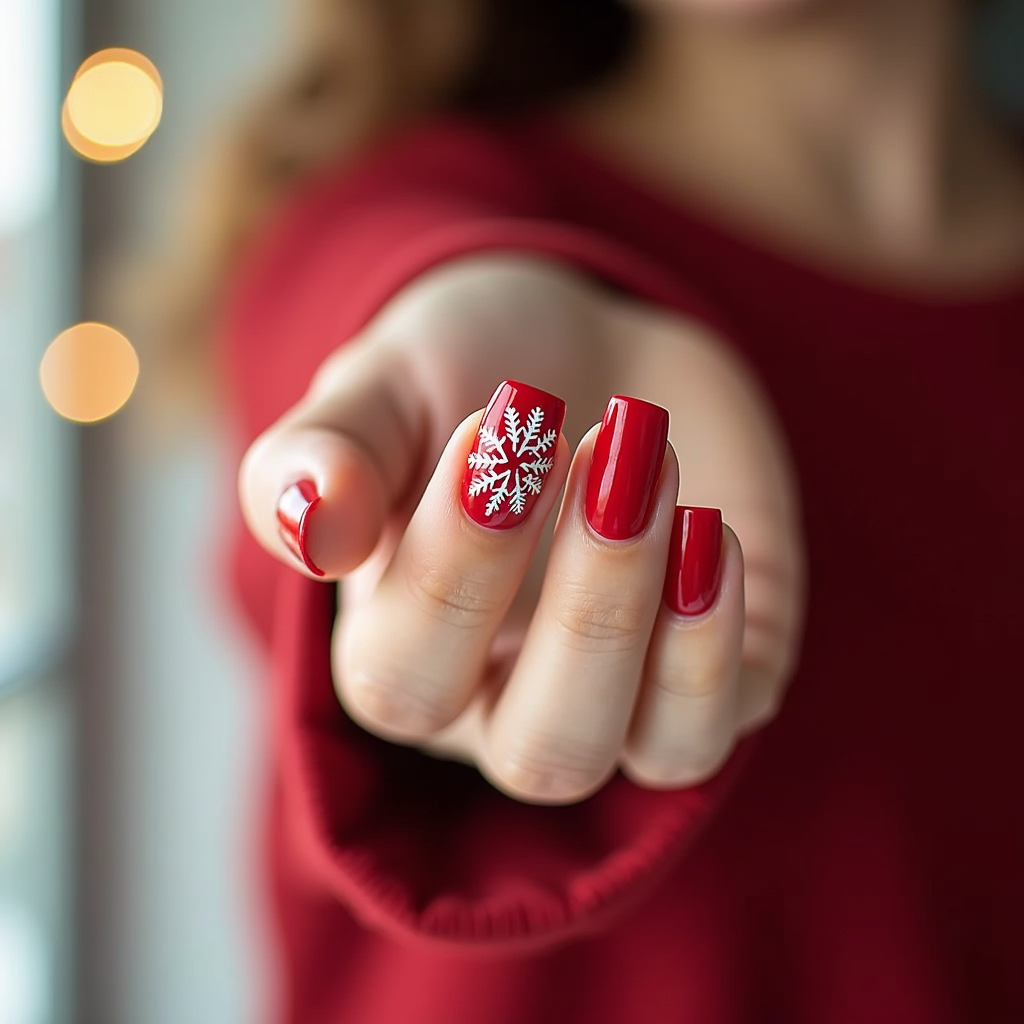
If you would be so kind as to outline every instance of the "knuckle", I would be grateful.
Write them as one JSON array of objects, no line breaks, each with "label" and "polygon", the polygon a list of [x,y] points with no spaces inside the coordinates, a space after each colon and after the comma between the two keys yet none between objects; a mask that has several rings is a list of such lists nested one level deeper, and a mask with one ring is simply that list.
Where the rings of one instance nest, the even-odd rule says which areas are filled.
[{"label": "knuckle", "polygon": [[359,672],[342,681],[339,687],[339,696],[347,711],[362,725],[387,738],[398,736],[415,739],[426,738],[447,726],[456,718],[460,709],[452,705],[450,699],[433,688],[417,686],[412,678],[395,679],[382,675]]},{"label": "knuckle", "polygon": [[462,573],[436,559],[417,558],[409,565],[408,578],[410,589],[419,606],[429,615],[451,625],[463,628],[474,628],[484,625],[493,619],[502,609],[505,600],[491,580]]},{"label": "knuckle", "polygon": [[671,696],[700,699],[712,698],[722,687],[732,672],[732,667],[726,658],[710,656],[699,659],[694,659],[683,665],[678,665],[665,672],[659,673],[655,681],[655,688]]},{"label": "knuckle", "polygon": [[332,676],[336,696],[349,717],[368,730],[387,739],[423,739],[452,723],[462,709],[454,704],[458,696],[440,689],[435,684],[417,680],[415,671],[404,666],[401,671],[376,664],[371,651],[359,651],[358,630],[336,628],[332,640]]},{"label": "knuckle", "polygon": [[624,764],[624,770],[637,784],[650,788],[674,788],[696,785],[714,776],[725,763],[732,748],[732,742],[706,742],[695,741],[667,750],[630,752]]},{"label": "knuckle", "polygon": [[656,689],[668,697],[705,700],[715,697],[726,687],[734,683],[740,670],[743,651],[738,636],[734,643],[718,642],[697,642],[684,630],[669,630],[658,635],[653,649],[655,654],[649,671]]},{"label": "knuckle", "polygon": [[517,797],[544,803],[566,803],[580,801],[592,793],[614,766],[610,764],[607,751],[587,743],[541,736],[525,737],[500,760],[499,780],[502,787]]},{"label": "knuckle", "polygon": [[639,596],[624,590],[621,594],[609,595],[574,582],[561,582],[554,597],[554,620],[569,645],[590,648],[598,646],[611,651],[634,649],[639,642],[646,642],[648,627],[648,612]]}]

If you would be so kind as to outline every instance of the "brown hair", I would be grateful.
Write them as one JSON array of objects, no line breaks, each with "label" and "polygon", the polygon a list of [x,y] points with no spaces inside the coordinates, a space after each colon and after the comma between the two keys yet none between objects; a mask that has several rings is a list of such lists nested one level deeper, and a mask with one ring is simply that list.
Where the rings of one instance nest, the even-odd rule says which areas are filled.
[{"label": "brown hair", "polygon": [[194,202],[177,253],[179,266],[163,273],[172,290],[156,329],[156,348],[173,357],[161,360],[163,390],[209,391],[209,323],[222,282],[240,248],[278,204],[322,164],[349,158],[382,133],[433,110],[512,111],[547,103],[596,81],[614,69],[628,51],[635,30],[634,17],[622,0],[305,0],[294,62],[241,116],[204,175],[199,200]]}]

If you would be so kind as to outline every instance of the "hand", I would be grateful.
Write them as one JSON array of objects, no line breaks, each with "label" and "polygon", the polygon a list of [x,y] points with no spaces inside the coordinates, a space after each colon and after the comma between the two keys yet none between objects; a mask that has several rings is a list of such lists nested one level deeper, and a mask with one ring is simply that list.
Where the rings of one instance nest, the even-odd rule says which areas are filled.
[{"label": "hand", "polygon": [[[778,706],[797,643],[803,583],[791,476],[771,416],[749,377],[719,342],[665,313],[611,298],[594,285],[544,263],[478,259],[440,270],[400,295],[366,332],[325,363],[304,400],[252,446],[239,475],[243,507],[252,530],[270,551],[294,564],[294,551],[282,538],[276,507],[298,480],[311,480],[322,499],[303,522],[307,563],[326,578],[343,578],[342,609],[334,642],[335,682],[349,716],[380,736],[475,764],[494,784],[518,800],[571,803],[596,791],[617,767],[643,786],[685,786],[715,771],[739,735],[769,719]],[[669,408],[681,472],[670,449],[657,482],[649,522],[633,540],[606,541],[586,522],[584,496],[596,431],[588,432],[569,467],[569,445],[561,438],[530,516],[511,530],[495,530],[475,524],[457,500],[480,415],[455,422],[484,398],[501,376],[523,380],[567,399],[566,435],[577,438],[600,415],[610,392],[633,394]],[[720,583],[713,606],[702,616],[678,616],[660,601],[677,493],[686,504],[719,506],[735,529],[723,531]],[[566,475],[568,484],[553,545],[543,533]]]}]

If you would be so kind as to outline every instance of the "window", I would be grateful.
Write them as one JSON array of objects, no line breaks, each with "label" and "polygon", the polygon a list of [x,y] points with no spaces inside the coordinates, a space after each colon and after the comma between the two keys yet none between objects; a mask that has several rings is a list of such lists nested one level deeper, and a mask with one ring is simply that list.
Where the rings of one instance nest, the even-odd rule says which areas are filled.
[{"label": "window", "polygon": [[67,177],[61,174],[60,99],[61,81],[61,0],[0,0],[0,311],[0,589],[0,1019],[7,1024],[47,1024],[65,1017],[69,975],[68,823],[70,819],[70,694],[59,674],[60,657],[69,640],[74,591],[72,537],[73,507],[71,430],[47,407],[38,384],[38,364],[49,341],[62,329],[74,305],[77,228]]}]

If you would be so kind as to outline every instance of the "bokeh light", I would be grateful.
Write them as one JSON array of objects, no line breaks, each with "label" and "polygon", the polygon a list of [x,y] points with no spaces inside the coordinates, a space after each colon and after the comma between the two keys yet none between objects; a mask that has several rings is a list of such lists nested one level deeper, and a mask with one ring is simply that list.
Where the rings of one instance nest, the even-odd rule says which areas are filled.
[{"label": "bokeh light", "polygon": [[107,418],[124,406],[133,393],[139,374],[139,360],[133,347],[126,337],[112,327],[99,323],[80,323],[63,332],[47,348],[40,365],[40,379],[44,395],[55,411],[65,418],[76,422],[89,423]]},{"label": "bokeh light", "polygon": [[112,162],[125,159],[143,146],[159,125],[163,103],[163,84],[157,68],[142,54],[130,49],[112,48],[91,55],[79,68],[65,98],[62,113],[62,127],[67,141],[82,157],[97,162]]}]

